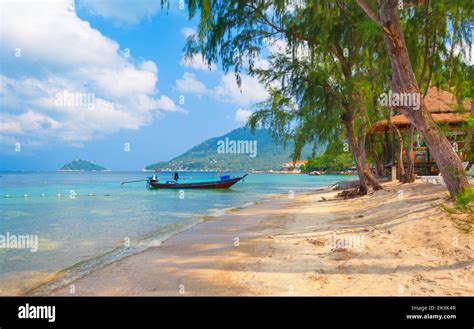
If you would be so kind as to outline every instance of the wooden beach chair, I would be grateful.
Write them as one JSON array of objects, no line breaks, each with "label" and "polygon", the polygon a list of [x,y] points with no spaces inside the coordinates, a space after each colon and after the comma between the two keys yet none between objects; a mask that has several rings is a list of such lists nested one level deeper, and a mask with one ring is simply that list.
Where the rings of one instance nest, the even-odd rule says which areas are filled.
[{"label": "wooden beach chair", "polygon": [[445,185],[445,183],[443,178],[440,173],[439,175],[435,176],[421,176],[421,178],[422,182],[430,183],[436,185]]},{"label": "wooden beach chair", "polygon": [[[429,183],[436,185],[445,185],[445,182],[443,177],[440,174],[436,176],[421,176],[422,182],[426,182]],[[469,164],[469,162],[467,161],[462,163],[463,169],[466,170],[466,169]],[[473,176],[472,172],[471,175],[470,177],[468,173],[473,171],[474,165],[472,165],[470,171],[466,173],[467,177],[468,175],[468,179],[471,178],[472,180],[472,174]]]}]

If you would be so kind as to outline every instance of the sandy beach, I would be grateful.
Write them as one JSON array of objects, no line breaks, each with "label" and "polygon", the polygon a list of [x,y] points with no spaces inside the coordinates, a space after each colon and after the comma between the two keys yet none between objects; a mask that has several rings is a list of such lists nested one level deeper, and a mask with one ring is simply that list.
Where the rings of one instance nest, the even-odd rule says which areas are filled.
[{"label": "sandy beach", "polygon": [[439,206],[450,202],[445,187],[418,182],[411,184],[385,183],[384,189],[363,197],[347,200],[333,199],[338,192],[327,190],[281,197],[248,208],[236,210],[204,222],[167,240],[160,246],[115,262],[73,282],[74,295],[70,285],[52,291],[50,295],[123,296],[217,295],[224,296],[270,295],[353,296],[380,295],[384,296],[439,295],[474,295],[474,233],[462,232]]}]

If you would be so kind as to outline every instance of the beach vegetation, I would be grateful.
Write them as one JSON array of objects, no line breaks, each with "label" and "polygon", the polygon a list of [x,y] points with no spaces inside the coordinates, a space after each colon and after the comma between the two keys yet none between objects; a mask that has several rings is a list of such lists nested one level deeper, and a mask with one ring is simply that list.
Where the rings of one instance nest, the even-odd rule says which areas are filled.
[{"label": "beach vegetation", "polygon": [[[327,2],[303,3],[299,5],[285,1],[258,1],[252,2],[231,1],[224,4],[216,1],[190,1],[191,17],[200,15],[199,31],[194,38],[190,38],[185,49],[188,56],[202,55],[208,63],[220,62],[225,72],[233,69],[238,84],[244,71],[256,77],[269,91],[270,99],[257,105],[248,122],[252,130],[262,126],[270,130],[275,138],[294,142],[293,160],[301,158],[301,150],[306,144],[329,143],[342,135],[346,137],[349,151],[356,165],[360,183],[359,194],[366,194],[369,188],[380,189],[381,185],[370,169],[366,148],[370,111],[378,111],[377,99],[382,91],[379,79],[386,76],[377,73],[388,70],[389,66],[383,45],[383,34],[369,21],[364,19],[365,14],[352,4],[342,12],[335,3]],[[263,66],[261,59],[271,49]]]},{"label": "beach vegetation", "polygon": [[354,166],[354,162],[350,153],[348,152],[344,152],[342,143],[340,141],[336,141],[327,147],[325,151],[319,156],[310,159],[306,165],[302,165],[300,169],[303,172],[322,171],[326,173],[338,173],[345,172],[352,169]]},{"label": "beach vegetation", "polygon": [[[442,85],[462,99],[471,83],[466,78],[466,72],[473,66],[463,64],[472,36],[469,31],[473,8],[472,2],[459,0],[425,1],[419,2],[392,0],[329,1],[325,2],[279,0],[275,1],[238,1],[190,0],[188,4],[190,18],[199,20],[197,33],[188,39],[185,51],[187,58],[201,54],[207,64],[220,63],[225,73],[233,70],[238,84],[242,82],[241,75],[244,71],[256,77],[269,89],[269,100],[258,105],[249,120],[249,126],[253,129],[260,126],[270,129],[277,138],[294,141],[293,158],[297,159],[302,146],[315,140],[331,142],[334,137],[343,134],[347,142],[359,176],[361,194],[366,194],[369,188],[378,189],[382,187],[369,169],[376,153],[368,151],[367,144],[378,142],[368,137],[370,125],[381,117],[389,119],[394,112],[405,115],[423,138],[441,173],[452,197],[461,193],[469,186],[460,160],[442,131],[436,126],[421,96],[418,110],[404,106],[385,107],[378,104],[378,96],[389,91],[400,94],[425,95],[431,85]],[[407,153],[413,156],[412,145],[415,128],[409,130]],[[413,181],[415,176],[411,169],[399,178],[404,182]],[[398,155],[403,147],[403,138],[398,138]],[[410,156],[408,168],[413,168],[414,157]]]},{"label": "beach vegetation", "polygon": [[468,117],[467,120],[468,124],[470,127],[474,127],[474,115],[473,117],[472,115]]},{"label": "beach vegetation", "polygon": [[455,201],[456,207],[461,210],[473,212],[474,210],[474,188],[471,187],[466,189],[465,188],[464,192],[456,196]]},{"label": "beach vegetation", "polygon": [[467,233],[471,232],[474,225],[474,188],[471,187],[464,190],[463,193],[458,194],[453,200],[454,206],[448,206],[445,204],[441,206],[441,209],[449,215],[449,217],[455,224],[459,229]]}]

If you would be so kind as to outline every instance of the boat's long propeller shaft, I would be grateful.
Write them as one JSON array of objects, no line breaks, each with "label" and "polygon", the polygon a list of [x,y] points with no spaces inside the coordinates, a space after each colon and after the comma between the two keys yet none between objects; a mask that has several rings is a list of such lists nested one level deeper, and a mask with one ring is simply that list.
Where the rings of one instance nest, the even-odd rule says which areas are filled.
[{"label": "boat's long propeller shaft", "polygon": [[121,187],[125,184],[131,183],[142,182],[146,182],[149,180],[145,179],[147,180],[141,180],[129,181],[121,182]]}]

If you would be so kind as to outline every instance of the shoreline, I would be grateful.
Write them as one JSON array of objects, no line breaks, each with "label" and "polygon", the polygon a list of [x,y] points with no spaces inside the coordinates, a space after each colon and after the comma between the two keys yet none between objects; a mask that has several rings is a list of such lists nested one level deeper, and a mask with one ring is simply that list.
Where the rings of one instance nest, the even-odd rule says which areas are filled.
[{"label": "shoreline", "polygon": [[[120,261],[124,259],[147,251],[147,250],[160,247],[164,243],[175,236],[193,228],[195,226],[210,220],[218,219],[231,212],[235,212],[275,200],[280,198],[284,198],[287,194],[269,194],[256,201],[248,202],[231,207],[216,209],[209,213],[199,215],[191,220],[176,223],[173,227],[168,228],[167,232],[158,236],[153,235],[140,239],[137,245],[130,249],[125,248],[118,246],[108,251],[93,258],[79,262],[53,273],[49,274],[45,280],[14,295],[27,296],[31,295],[35,296],[47,295],[53,291],[70,283],[78,280],[104,267]],[[297,192],[304,193],[310,193],[330,188],[327,186],[323,186],[317,189],[308,192],[302,190]]]},{"label": "shoreline", "polygon": [[264,203],[233,211],[200,223],[185,231],[174,235],[159,246],[124,258],[100,268],[73,282],[75,293],[70,293],[70,285],[53,290],[48,295],[152,296],[207,295],[231,296],[276,295],[364,296],[369,295],[474,295],[474,258],[473,233],[465,234],[459,231],[438,206],[446,202],[446,192],[441,186],[418,183],[400,185],[392,182],[384,184],[384,190],[360,198],[345,200],[330,200],[338,191],[313,191],[295,195],[293,199],[281,196]]},{"label": "shoreline", "polygon": [[[59,266],[42,269],[27,269],[23,271],[13,272],[5,274],[0,282],[0,289],[3,295],[20,296],[35,294],[43,295],[49,293],[49,287],[55,287],[60,283],[67,283],[90,273],[107,264],[110,264],[130,255],[139,253],[149,248],[158,245],[170,237],[183,231],[179,230],[170,229],[174,234],[167,234],[164,239],[160,232],[154,235],[155,231],[136,237],[132,243],[132,248],[127,248],[118,240],[117,244],[110,245],[96,253],[89,253],[87,257],[77,258],[73,258],[66,262],[62,262]],[[204,221],[225,215],[226,212],[240,211],[240,210],[259,203],[271,201],[276,198],[289,196],[280,189],[276,189],[263,194],[259,192],[252,197],[248,197],[244,200],[231,203],[222,203],[201,212],[195,212],[191,214],[193,222],[192,226]],[[307,186],[296,187],[293,191],[298,194],[311,192],[317,189],[321,189],[326,188],[331,185],[333,178],[328,181],[324,181],[320,186],[313,186],[316,184],[311,184]],[[35,196],[40,194],[31,192],[31,199]],[[146,238],[146,245],[143,245],[143,238]],[[55,193],[48,193],[47,196],[53,196]],[[51,248],[57,248],[53,243]],[[110,219],[114,219],[115,216],[111,215]],[[42,193],[41,200],[45,200]],[[244,201],[248,199],[253,201],[249,202]],[[87,190],[83,195],[87,196]]]}]

